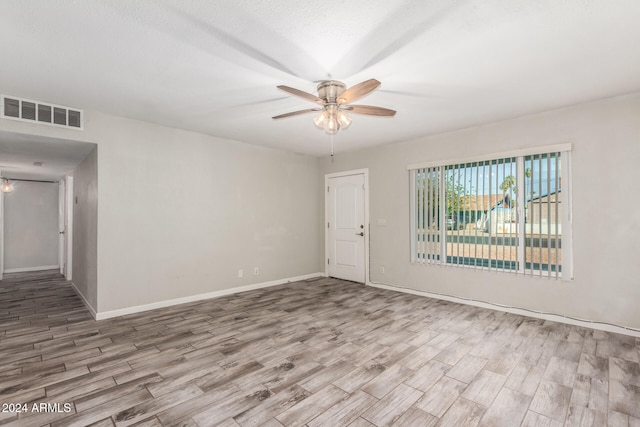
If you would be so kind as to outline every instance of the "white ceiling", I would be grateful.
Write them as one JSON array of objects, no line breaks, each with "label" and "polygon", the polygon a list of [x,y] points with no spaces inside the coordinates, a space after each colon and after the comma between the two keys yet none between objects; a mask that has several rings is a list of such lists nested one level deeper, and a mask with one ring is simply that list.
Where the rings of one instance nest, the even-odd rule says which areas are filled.
[{"label": "white ceiling", "polygon": [[49,180],[56,181],[65,174],[73,171],[76,167],[94,148],[95,144],[79,142],[43,137],[34,137],[22,134],[0,131],[0,175],[5,178],[35,180]]},{"label": "white ceiling", "polygon": [[329,154],[329,137],[312,125],[312,114],[275,121],[270,117],[314,105],[275,89],[280,83],[314,93],[315,81],[330,78],[343,81],[349,86],[370,78],[380,79],[383,87],[358,103],[394,108],[399,113],[393,118],[354,116],[353,126],[335,136],[336,152],[399,141],[640,90],[640,0],[361,0],[207,0],[198,1],[176,0],[95,0],[1,0],[0,5],[0,91],[6,94],[130,117],[246,142],[320,156]]}]

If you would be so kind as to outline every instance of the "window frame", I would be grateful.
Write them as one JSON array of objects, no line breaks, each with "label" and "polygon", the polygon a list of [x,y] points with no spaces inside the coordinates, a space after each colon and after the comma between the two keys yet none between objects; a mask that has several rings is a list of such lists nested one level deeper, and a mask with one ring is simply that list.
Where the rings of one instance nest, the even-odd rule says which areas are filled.
[{"label": "window frame", "polygon": [[[495,153],[469,158],[464,158],[408,164],[410,196],[410,263],[418,265],[429,265],[443,267],[453,267],[510,273],[530,277],[541,277],[566,281],[573,279],[573,265],[572,208],[571,155],[572,143],[563,143]],[[439,198],[446,193],[444,175],[446,168],[468,163],[492,162],[508,158],[515,158],[516,164],[516,188],[524,188],[524,168],[525,156],[547,155],[552,153],[561,153],[560,160],[560,178],[562,182],[562,209],[561,216],[562,238],[561,252],[562,267],[559,273],[537,269],[526,270],[526,261],[525,216],[523,210],[526,203],[524,191],[516,194],[518,226],[516,251],[518,268],[514,269],[492,267],[489,261],[489,266],[467,265],[447,261],[446,247],[447,243],[446,234],[447,227],[443,226],[446,216],[446,203],[440,203],[439,224],[440,255],[436,257],[426,256],[422,258],[418,256],[418,234],[417,230],[418,212],[416,184],[416,175],[418,171],[430,168],[440,168],[441,177],[437,194]]]}]

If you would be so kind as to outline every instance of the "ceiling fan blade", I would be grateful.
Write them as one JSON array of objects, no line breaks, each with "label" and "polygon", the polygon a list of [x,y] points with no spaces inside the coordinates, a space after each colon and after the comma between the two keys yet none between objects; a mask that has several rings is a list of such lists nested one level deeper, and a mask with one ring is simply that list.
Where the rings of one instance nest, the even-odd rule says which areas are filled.
[{"label": "ceiling fan blade", "polygon": [[352,113],[358,114],[380,116],[394,116],[397,111],[381,107],[364,105],[351,105],[340,108],[347,110]]},{"label": "ceiling fan blade", "polygon": [[321,109],[317,108],[313,108],[315,109],[308,109],[291,112],[272,117],[272,119],[279,119],[293,116],[298,115],[305,114],[310,112],[321,111]]},{"label": "ceiling fan blade", "polygon": [[355,85],[348,89],[339,96],[337,100],[339,104],[347,104],[355,101],[364,97],[378,88],[381,84],[378,80],[374,79],[370,79]]},{"label": "ceiling fan blade", "polygon": [[287,86],[280,85],[277,88],[284,91],[304,99],[310,101],[323,105],[324,101],[316,96],[306,92]]},{"label": "ceiling fan blade", "polygon": [[387,59],[422,36],[434,31],[438,31],[437,26],[443,22],[447,22],[449,16],[455,14],[457,10],[466,7],[470,2],[466,0],[455,2],[413,2],[412,7],[398,7],[396,11],[386,14],[386,16],[368,36],[363,37],[360,43],[355,44],[336,62],[337,66],[332,69],[334,75],[349,76],[357,74],[370,68]]}]

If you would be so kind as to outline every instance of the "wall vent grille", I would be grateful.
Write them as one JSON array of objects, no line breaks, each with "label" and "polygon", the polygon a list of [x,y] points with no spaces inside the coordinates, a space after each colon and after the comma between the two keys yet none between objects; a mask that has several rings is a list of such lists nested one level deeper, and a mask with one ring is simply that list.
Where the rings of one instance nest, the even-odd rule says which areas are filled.
[{"label": "wall vent grille", "polygon": [[1,118],[30,122],[74,129],[83,130],[83,119],[84,115],[82,110],[74,108],[37,101],[6,95],[1,95]]}]

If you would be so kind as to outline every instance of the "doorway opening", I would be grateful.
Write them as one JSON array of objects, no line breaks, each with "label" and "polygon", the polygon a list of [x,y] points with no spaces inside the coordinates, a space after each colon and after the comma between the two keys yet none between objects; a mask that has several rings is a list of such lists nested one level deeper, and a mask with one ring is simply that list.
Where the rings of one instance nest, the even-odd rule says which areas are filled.
[{"label": "doorway opening", "polygon": [[0,281],[4,273],[15,273],[57,269],[68,280],[72,280],[74,189],[74,172],[77,167],[95,148],[96,144],[35,135],[0,131],[0,175],[11,183],[12,191],[0,194]]}]

